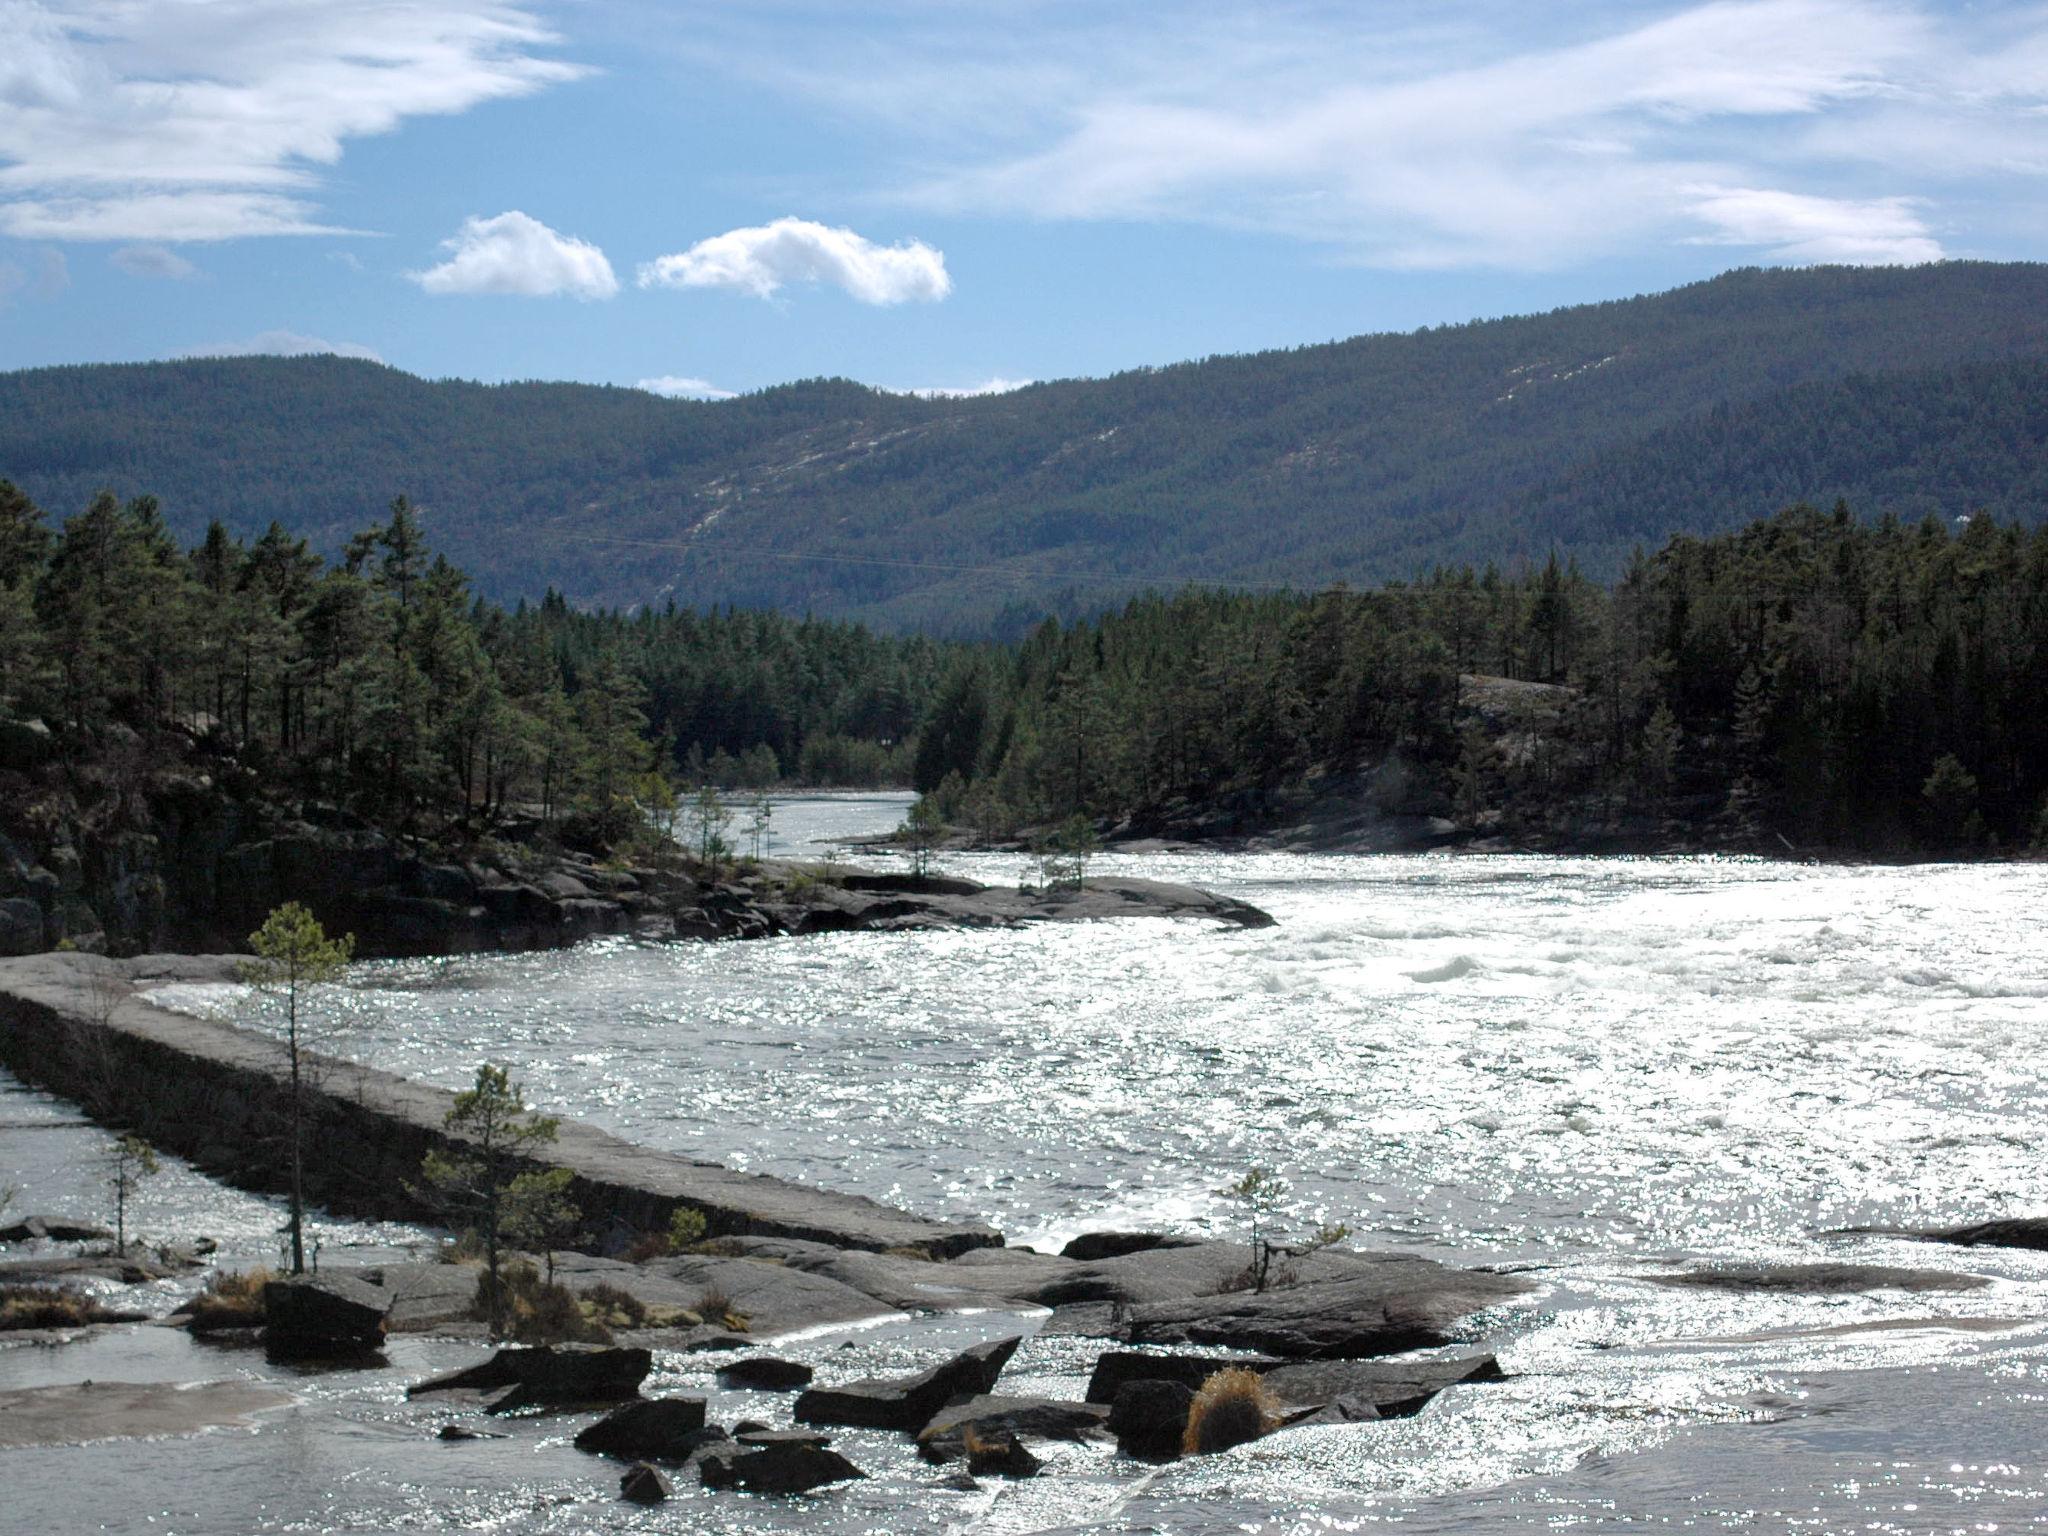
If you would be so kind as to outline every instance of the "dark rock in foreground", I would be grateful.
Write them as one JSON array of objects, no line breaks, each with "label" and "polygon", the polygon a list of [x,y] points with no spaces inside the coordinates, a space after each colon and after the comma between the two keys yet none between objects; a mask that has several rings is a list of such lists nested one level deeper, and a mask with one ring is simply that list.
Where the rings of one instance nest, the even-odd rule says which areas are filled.
[{"label": "dark rock in foreground", "polygon": [[1260,1293],[1241,1292],[1140,1306],[1132,1311],[1126,1331],[1129,1342],[1144,1344],[1205,1344],[1295,1358],[1364,1358],[1446,1343],[1450,1326],[1466,1315],[1524,1295],[1531,1287],[1517,1279],[1482,1271],[1452,1269],[1429,1260],[1402,1256],[1381,1258],[1347,1278],[1307,1283]]},{"label": "dark rock in foreground", "polygon": [[1909,1229],[1905,1228],[1867,1227],[1840,1229],[1839,1235],[1881,1235],[1966,1246],[1989,1246],[2048,1250],[2048,1217],[2013,1217],[1945,1227]]},{"label": "dark rock in foreground", "polygon": [[621,1476],[621,1498],[631,1502],[649,1505],[662,1503],[672,1495],[672,1487],[668,1479],[658,1468],[642,1463],[629,1469]]},{"label": "dark rock in foreground", "polygon": [[1503,1380],[1504,1376],[1493,1354],[1477,1354],[1452,1359],[1412,1361],[1310,1361],[1112,1351],[1099,1358],[1086,1392],[1089,1404],[1111,1404],[1125,1385],[1140,1381],[1170,1381],[1194,1391],[1219,1370],[1246,1369],[1259,1373],[1284,1411],[1315,1410],[1345,1397],[1371,1405],[1379,1417],[1403,1417],[1419,1411],[1433,1396],[1452,1385]]},{"label": "dark rock in foreground", "polygon": [[703,1398],[679,1397],[632,1401],[578,1432],[573,1441],[577,1449],[631,1461],[667,1461],[681,1463],[704,1444],[706,1404]]},{"label": "dark rock in foreground", "polygon": [[1182,1382],[1151,1379],[1128,1382],[1119,1389],[1106,1422],[1122,1453],[1142,1460],[1165,1461],[1179,1458],[1195,1393]]},{"label": "dark rock in foreground", "polygon": [[1168,1247],[1195,1246],[1196,1239],[1148,1232],[1101,1231],[1079,1234],[1062,1248],[1060,1257],[1081,1262],[1098,1261]]},{"label": "dark rock in foreground", "polygon": [[769,1356],[752,1356],[720,1365],[716,1373],[722,1384],[734,1389],[768,1391],[791,1391],[801,1389],[810,1383],[814,1374],[812,1367],[802,1363]]},{"label": "dark rock in foreground", "polygon": [[634,1397],[653,1364],[648,1349],[573,1345],[500,1349],[487,1362],[409,1387],[408,1397],[461,1389],[490,1393],[509,1387],[520,1389],[514,1397],[494,1402],[491,1412],[529,1403],[600,1402]]},{"label": "dark rock in foreground", "polygon": [[801,1422],[916,1431],[926,1425],[941,1408],[957,1398],[978,1396],[989,1392],[1021,1340],[1015,1337],[971,1348],[932,1370],[905,1377],[870,1378],[835,1387],[813,1387],[796,1400],[793,1416]]},{"label": "dark rock in foreground", "polygon": [[1852,1294],[1876,1290],[1901,1290],[1912,1292],[1964,1291],[1978,1289],[1990,1283],[1984,1277],[1938,1270],[1839,1263],[1727,1266],[1680,1273],[1652,1275],[1646,1278],[1659,1285],[1747,1293],[1778,1294]]},{"label": "dark rock in foreground", "polygon": [[971,1477],[996,1476],[1018,1479],[1034,1476],[1040,1471],[1042,1464],[1012,1432],[996,1431],[984,1436],[973,1437],[967,1444],[968,1473]]},{"label": "dark rock in foreground", "polygon": [[391,1293],[343,1273],[323,1275],[308,1274],[267,1282],[263,1290],[265,1345],[272,1353],[287,1356],[313,1356],[375,1349],[383,1344]]},{"label": "dark rock in foreground", "polygon": [[807,1441],[782,1441],[756,1446],[737,1444],[708,1448],[696,1461],[703,1486],[714,1488],[736,1487],[759,1494],[797,1494],[838,1482],[864,1478],[866,1474],[835,1450]]},{"label": "dark rock in foreground", "polygon": [[966,1456],[969,1437],[988,1440],[1004,1435],[1079,1440],[1102,1432],[1110,1410],[1103,1404],[1040,1398],[981,1395],[943,1407],[918,1434],[919,1453],[928,1461],[943,1464]]}]

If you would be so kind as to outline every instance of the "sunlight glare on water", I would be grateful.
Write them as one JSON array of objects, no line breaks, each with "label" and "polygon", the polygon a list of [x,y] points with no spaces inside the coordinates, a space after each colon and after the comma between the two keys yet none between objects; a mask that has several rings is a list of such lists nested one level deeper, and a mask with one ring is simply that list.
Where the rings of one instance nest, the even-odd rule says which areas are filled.
[{"label": "sunlight glare on water", "polygon": [[[842,1444],[875,1479],[818,1499],[777,1505],[697,1494],[631,1521],[654,1530],[1292,1532],[1401,1530],[2048,1531],[2048,1256],[1828,1235],[1838,1226],[1935,1224],[2042,1211],[2040,1030],[2048,989],[2037,937],[2048,866],[1829,868],[1711,860],[1180,854],[1101,857],[1095,870],[1193,882],[1253,901],[1280,919],[1267,931],[1140,919],[998,932],[844,935],[710,946],[603,942],[560,953],[359,964],[322,1007],[331,1048],[388,1069],[457,1087],[483,1058],[510,1063],[536,1102],[651,1145],[999,1227],[1013,1243],[1056,1244],[1080,1229],[1150,1225],[1237,1234],[1221,1185],[1258,1161],[1290,1181],[1288,1222],[1348,1221],[1359,1243],[1523,1269],[1541,1289],[1475,1326],[1514,1379],[1445,1394],[1419,1420],[1293,1432],[1225,1456],[1154,1471],[1081,1447],[1055,1448],[1047,1476],[970,1495],[940,1490],[898,1439],[854,1431]],[[451,1524],[518,1532],[596,1529],[613,1521],[609,1474],[566,1448],[567,1432],[475,1450],[463,1489],[451,1486],[388,1378],[310,1385],[294,1429],[256,1432],[259,1448],[341,1423],[356,1466],[326,1492],[315,1529]],[[1712,1260],[1826,1260],[1943,1267],[1990,1278],[1980,1290],[1812,1296],[1670,1289],[1648,1277]],[[992,1335],[1015,1322],[984,1316],[862,1339],[861,1370],[929,1363],[977,1327]],[[1005,1387],[1074,1393],[1099,1345],[1060,1337],[1029,1342]],[[901,800],[812,802],[776,825],[856,832],[901,816]],[[293,1528],[243,1471],[222,1484],[244,1523],[176,1529]],[[958,855],[948,871],[1015,882],[1019,857]],[[674,1356],[664,1382],[704,1391],[708,1365]],[[247,1017],[248,1001],[218,992],[169,1000]],[[84,1452],[50,1452],[31,1455],[67,1478]],[[791,1348],[832,1369],[836,1339]]]}]

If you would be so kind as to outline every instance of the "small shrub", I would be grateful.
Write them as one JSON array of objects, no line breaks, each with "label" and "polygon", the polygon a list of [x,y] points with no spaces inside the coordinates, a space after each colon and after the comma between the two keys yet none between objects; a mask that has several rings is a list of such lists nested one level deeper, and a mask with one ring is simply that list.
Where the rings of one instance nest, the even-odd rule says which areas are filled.
[{"label": "small shrub", "polygon": [[707,1232],[707,1221],[702,1211],[692,1207],[678,1206],[672,1213],[667,1234],[669,1252],[683,1252],[704,1240]]},{"label": "small shrub", "polygon": [[545,1283],[531,1263],[515,1262],[502,1265],[496,1284],[503,1289],[494,1308],[493,1280],[489,1272],[480,1275],[471,1314],[481,1320],[502,1317],[506,1336],[524,1345],[572,1342],[611,1343],[610,1329],[587,1314],[576,1295],[563,1286]]},{"label": "small shrub", "polygon": [[30,1286],[0,1286],[0,1331],[71,1327],[118,1320],[123,1316],[108,1310],[90,1296],[61,1288]]},{"label": "small shrub", "polygon": [[1208,1376],[1192,1401],[1183,1442],[1183,1454],[1213,1454],[1259,1438],[1277,1428],[1279,1415],[1261,1376],[1244,1368],[1228,1368]]},{"label": "small shrub", "polygon": [[214,1271],[205,1287],[186,1308],[190,1320],[189,1329],[195,1333],[262,1326],[264,1319],[263,1294],[265,1285],[274,1277],[268,1268],[261,1267],[245,1272]]}]

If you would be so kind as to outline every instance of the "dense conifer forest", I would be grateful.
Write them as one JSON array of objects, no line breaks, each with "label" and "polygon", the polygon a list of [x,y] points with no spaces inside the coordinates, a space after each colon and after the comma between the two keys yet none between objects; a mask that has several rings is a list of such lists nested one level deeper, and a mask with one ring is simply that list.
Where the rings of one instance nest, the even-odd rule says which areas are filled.
[{"label": "dense conifer forest", "polygon": [[2048,532],[1988,516],[1912,522],[1800,507],[1715,538],[1676,537],[1605,584],[1552,555],[1537,567],[1442,567],[1417,582],[1309,593],[1204,591],[1142,596],[1094,620],[1045,619],[1015,646],[969,646],[747,610],[576,612],[558,594],[507,609],[474,598],[462,572],[430,548],[403,497],[329,564],[279,527],[246,544],[218,524],[181,550],[152,499],[98,495],[56,529],[17,487],[0,483],[0,758],[53,753],[106,784],[140,781],[160,739],[173,734],[272,795],[326,800],[393,832],[458,839],[535,816],[598,844],[625,836],[703,786],[915,783],[933,816],[995,841],[1080,817],[1092,828],[1212,834],[1272,827],[1326,791],[1454,834],[1538,845],[1980,852],[2023,849],[2048,835]]},{"label": "dense conifer forest", "polygon": [[197,543],[213,520],[254,544],[274,522],[331,561],[399,490],[413,495],[421,528],[497,602],[561,591],[573,605],[716,604],[858,618],[884,628],[1018,638],[1049,609],[1076,618],[1182,583],[1311,588],[1409,579],[1443,564],[1541,564],[1553,548],[1601,581],[1621,575],[1634,545],[1727,531],[1800,500],[1908,520],[1978,511],[2032,523],[2042,517],[2048,449],[2048,266],[1947,263],[1922,268],[1744,271],[1651,297],[1050,384],[985,398],[925,400],[821,380],[711,403],[579,385],[430,382],[372,363],[335,358],[250,358],[44,369],[0,375],[0,471],[48,508],[83,508],[105,485],[153,492],[168,535]]},{"label": "dense conifer forest", "polygon": [[679,779],[730,786],[900,783],[908,774],[908,741],[948,653],[933,642],[765,613],[643,609],[632,615],[576,613],[556,594],[508,609],[474,599],[465,575],[429,548],[410,505],[401,497],[331,565],[277,525],[249,543],[213,523],[194,547],[181,550],[153,499],[98,495],[55,530],[19,488],[0,480],[0,704],[17,736],[32,719],[66,752],[103,764],[130,752],[148,758],[150,739],[173,732],[262,779],[267,789],[343,802],[379,824],[414,832],[484,827],[520,808],[552,821],[583,815],[602,837],[670,796]]},{"label": "dense conifer forest", "polygon": [[1009,657],[957,656],[922,727],[914,769],[944,818],[996,835],[1079,812],[1098,825],[1170,831],[1267,830],[1303,810],[1320,781],[1388,811],[1526,845],[1980,852],[2048,842],[2048,530],[1988,518],[1860,523],[1840,505],[1825,513],[1802,507],[1714,539],[1676,538],[1605,586],[1553,558],[1529,573],[1450,567],[1414,584],[1303,595],[1204,593],[1144,598],[1094,622],[1043,624]]}]

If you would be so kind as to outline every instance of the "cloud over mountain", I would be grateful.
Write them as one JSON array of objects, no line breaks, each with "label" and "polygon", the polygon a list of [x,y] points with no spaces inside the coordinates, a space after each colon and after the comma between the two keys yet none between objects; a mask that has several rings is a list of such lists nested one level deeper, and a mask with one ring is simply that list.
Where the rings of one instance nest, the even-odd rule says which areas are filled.
[{"label": "cloud over mountain", "polygon": [[639,286],[732,288],[765,299],[791,283],[823,283],[837,286],[864,304],[886,306],[911,301],[937,302],[952,293],[952,283],[941,252],[916,239],[889,246],[878,245],[851,230],[787,216],[765,225],[734,229],[639,267]]},{"label": "cloud over mountain", "polygon": [[497,294],[536,297],[569,295],[586,301],[614,297],[619,286],[610,263],[598,247],[580,239],[563,235],[519,210],[511,210],[491,218],[470,217],[442,247],[452,254],[441,264],[411,276],[429,294]]}]

